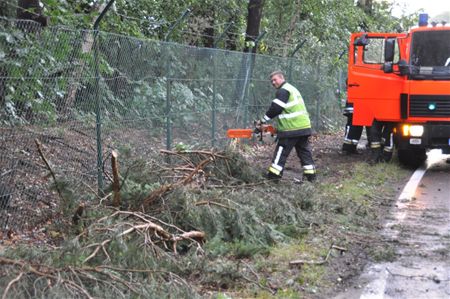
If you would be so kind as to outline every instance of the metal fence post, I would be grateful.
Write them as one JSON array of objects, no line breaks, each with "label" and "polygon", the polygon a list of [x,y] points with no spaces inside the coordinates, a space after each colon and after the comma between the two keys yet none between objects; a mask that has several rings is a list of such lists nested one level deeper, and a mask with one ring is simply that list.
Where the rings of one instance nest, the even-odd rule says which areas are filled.
[{"label": "metal fence post", "polygon": [[216,136],[215,137],[216,131],[216,118],[217,110],[216,112],[217,96],[217,81],[216,83],[217,77],[216,54],[217,52],[216,47],[218,43],[222,40],[226,33],[229,29],[234,23],[235,22],[229,22],[226,27],[219,37],[218,38],[214,40],[213,47],[214,48],[212,56],[213,62],[213,92],[212,109],[212,113],[211,118],[212,116],[211,133],[212,138],[211,136],[212,147],[214,147],[215,146]]},{"label": "metal fence post", "polygon": [[212,147],[216,146],[215,145],[216,123],[216,102],[217,98],[216,96],[217,92],[216,79],[216,61],[215,57],[216,55],[216,51],[215,49],[212,56],[213,62],[213,93],[212,108],[211,123],[212,121],[211,128],[211,137]]},{"label": "metal fence post", "polygon": [[[321,92],[319,89],[316,95],[316,113],[315,124],[316,130],[318,130],[320,125],[320,100]],[[316,79],[315,82],[320,82],[320,66],[319,59],[317,59]]]},{"label": "metal fence post", "polygon": [[245,78],[243,91],[242,98],[242,103],[244,110],[243,122],[242,127],[247,126],[248,120],[248,101],[247,103],[248,96],[249,86],[252,74],[251,75],[252,69],[252,55],[255,55],[251,52],[253,51],[253,47],[249,49],[251,50],[245,55],[248,55],[247,59],[248,63],[248,69],[246,74],[246,78]]},{"label": "metal fence post", "polygon": [[103,164],[102,151],[101,128],[101,118],[102,100],[99,94],[99,85],[100,77],[99,73],[98,48],[98,28],[101,21],[106,13],[113,4],[114,0],[110,0],[109,2],[100,14],[96,20],[93,27],[94,33],[94,54],[95,76],[95,82],[96,112],[96,132],[97,154],[97,165],[98,195],[103,196],[104,183],[103,182]]},{"label": "metal fence post", "polygon": [[172,131],[171,110],[171,79],[168,78],[166,84],[166,148],[167,150],[171,150],[172,146]]}]

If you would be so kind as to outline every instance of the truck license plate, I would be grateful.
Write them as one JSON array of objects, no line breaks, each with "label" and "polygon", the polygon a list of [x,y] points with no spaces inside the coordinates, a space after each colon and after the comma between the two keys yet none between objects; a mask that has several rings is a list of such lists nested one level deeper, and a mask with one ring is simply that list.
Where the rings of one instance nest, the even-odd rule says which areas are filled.
[{"label": "truck license plate", "polygon": [[421,143],[421,139],[419,138],[411,138],[410,140],[410,144],[416,145],[420,145]]}]

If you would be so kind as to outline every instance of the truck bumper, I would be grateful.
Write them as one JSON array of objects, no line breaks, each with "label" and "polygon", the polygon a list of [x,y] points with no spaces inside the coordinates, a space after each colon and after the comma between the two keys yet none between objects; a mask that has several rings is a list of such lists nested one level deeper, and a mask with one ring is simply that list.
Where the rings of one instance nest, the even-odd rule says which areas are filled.
[{"label": "truck bumper", "polygon": [[433,148],[442,149],[444,153],[450,152],[450,123],[426,123],[424,124],[413,124],[423,126],[423,132],[422,136],[405,136],[403,126],[406,124],[399,124],[396,131],[396,141],[398,149],[418,149],[422,148],[431,149]]}]

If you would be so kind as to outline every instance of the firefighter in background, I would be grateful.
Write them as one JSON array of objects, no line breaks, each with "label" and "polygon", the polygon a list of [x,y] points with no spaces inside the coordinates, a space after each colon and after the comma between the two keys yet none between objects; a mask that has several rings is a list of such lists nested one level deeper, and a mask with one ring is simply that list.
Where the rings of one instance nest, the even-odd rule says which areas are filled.
[{"label": "firefighter in background", "polygon": [[[347,154],[354,154],[358,153],[357,150],[357,146],[360,140],[363,130],[363,126],[355,126],[352,124],[353,118],[353,104],[346,102],[344,110],[343,115],[347,117],[347,122],[345,127],[345,131],[344,140],[342,147],[342,151]],[[371,135],[370,131],[371,127],[366,127],[366,135],[368,139],[368,145],[371,146]]]},{"label": "firefighter in background", "polygon": [[393,155],[394,147],[393,134],[394,124],[387,122],[380,122],[375,119],[371,127],[370,140],[371,140],[370,145],[371,154],[370,161],[372,163],[387,162],[391,161]]},{"label": "firefighter in background", "polygon": [[303,173],[303,177],[310,181],[314,181],[316,177],[316,172],[309,142],[309,137],[312,133],[311,123],[309,117],[305,104],[301,95],[297,88],[285,81],[284,74],[280,71],[276,71],[270,74],[271,83],[276,90],[276,96],[262,119],[257,124],[261,124],[274,118],[277,118],[277,135],[278,141],[271,164],[268,170],[267,177],[270,179],[281,179],[286,161],[290,153],[294,147],[302,165]]},{"label": "firefighter in background", "polygon": [[[361,138],[364,127],[362,126],[357,126],[353,125],[353,103],[348,102],[345,97],[340,97],[344,94],[341,93],[342,81],[342,73],[339,73],[338,87],[336,91],[336,95],[340,100],[343,105],[344,103],[343,115],[347,117],[347,121],[345,127],[345,132],[344,139],[342,147],[342,152],[346,154],[358,154],[357,146]],[[370,126],[366,126],[365,128],[368,141],[369,148],[371,143],[370,140],[371,136],[370,131]],[[348,77],[345,81],[345,87],[348,83]],[[339,60],[342,56],[342,53],[339,58]]]}]

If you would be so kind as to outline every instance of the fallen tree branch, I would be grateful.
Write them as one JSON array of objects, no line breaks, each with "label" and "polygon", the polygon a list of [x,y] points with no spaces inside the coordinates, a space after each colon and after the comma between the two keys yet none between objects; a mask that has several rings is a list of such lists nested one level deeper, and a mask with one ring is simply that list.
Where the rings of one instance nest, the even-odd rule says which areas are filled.
[{"label": "fallen tree branch", "polygon": [[[86,266],[80,267],[75,267],[71,266],[62,268],[56,268],[49,266],[34,263],[24,260],[16,260],[0,257],[0,265],[8,265],[16,268],[20,273],[13,279],[9,282],[3,293],[1,299],[6,299],[12,286],[26,276],[28,281],[34,274],[37,280],[44,278],[48,281],[49,286],[60,283],[66,286],[68,292],[72,293],[74,289],[78,294],[90,299],[93,298],[83,286],[85,281],[92,281],[96,283],[101,283],[107,286],[114,287],[119,294],[123,294],[129,291],[135,293],[139,297],[143,295],[138,291],[142,284],[130,279],[129,273],[159,273],[172,276],[181,281],[184,285],[189,286],[187,282],[179,276],[174,273],[167,271],[148,269],[131,269],[121,268],[104,265],[93,267]],[[106,277],[108,279],[102,279],[89,273],[95,273]],[[115,286],[117,283],[126,288],[124,289],[116,288]],[[66,275],[71,279],[62,278]],[[73,282],[76,280],[78,283]],[[73,296],[78,298],[79,296]]]},{"label": "fallen tree branch", "polygon": [[325,264],[328,260],[330,256],[333,249],[336,249],[342,252],[348,250],[346,249],[332,244],[329,249],[326,256],[323,260],[319,261],[315,261],[313,260],[309,261],[303,260],[296,260],[289,262],[289,264],[290,266],[307,264],[310,265],[321,265]]},{"label": "fallen tree branch", "polygon": [[228,206],[217,202],[211,201],[199,201],[194,204],[195,206],[208,205],[214,205],[229,209],[233,210],[237,210],[235,208],[231,207]]},{"label": "fallen tree branch", "polygon": [[200,231],[190,231],[177,236],[173,236],[171,240],[175,242],[188,239],[203,240],[205,237],[205,233]]},{"label": "fallen tree branch", "polygon": [[[187,240],[195,241],[200,246],[205,238],[205,233],[201,231],[192,231],[186,232],[176,227],[172,226],[182,233],[178,234],[173,234],[168,231],[148,218],[150,217],[139,212],[119,211],[115,211],[112,215],[99,219],[96,223],[101,223],[107,219],[115,216],[122,215],[126,217],[134,217],[138,219],[139,223],[131,224],[133,223],[119,223],[115,228],[111,228],[110,231],[122,231],[114,237],[110,237],[100,242],[88,245],[85,249],[96,247],[83,262],[83,265],[96,256],[97,256],[101,249],[108,258],[110,258],[105,247],[115,238],[120,238],[130,234],[136,232],[144,236],[145,240],[145,244],[154,244],[152,237],[157,238],[158,241],[162,241],[165,247],[168,248],[165,242],[172,242],[172,249],[174,253],[177,253],[176,246],[178,241]],[[124,224],[129,226],[126,230],[122,229]]]},{"label": "fallen tree branch", "polygon": [[[78,290],[88,298],[93,299],[93,297],[82,287],[76,283],[72,281],[66,279],[62,279],[59,275],[52,274],[52,272],[58,272],[58,270],[47,266],[39,265],[35,265],[29,264],[23,261],[18,261],[0,257],[0,264],[4,264],[17,265],[21,267],[21,269],[26,269],[29,271],[24,274],[29,274],[30,273],[56,281]],[[40,268],[46,268],[41,271],[37,269]]]},{"label": "fallen tree branch", "polygon": [[7,297],[8,292],[12,285],[20,280],[24,273],[22,272],[20,272],[18,276],[9,282],[3,293],[2,299],[6,299]]},{"label": "fallen tree branch", "polygon": [[177,236],[173,236],[171,240],[172,242],[173,240],[173,250],[176,255],[177,253],[177,251],[176,246],[178,241],[185,240],[187,239],[194,240],[198,243],[203,241],[205,237],[205,233],[204,232],[196,231],[190,231]]},{"label": "fallen tree branch", "polygon": [[146,197],[143,201],[143,202],[142,206],[145,211],[147,207],[148,207],[157,199],[163,196],[177,187],[188,184],[189,183],[193,180],[194,175],[201,171],[208,164],[214,160],[210,157],[200,162],[195,168],[192,172],[183,179],[173,184],[168,184],[164,185],[150,193],[150,195]]},{"label": "fallen tree branch", "polygon": [[177,151],[173,151],[161,149],[160,152],[165,154],[172,155],[180,156],[183,155],[191,154],[208,155],[214,158],[216,157],[224,159],[228,159],[228,157],[224,155],[210,151],[195,150]]},{"label": "fallen tree branch", "polygon": [[35,141],[35,143],[37,147],[38,152],[40,156],[44,162],[54,181],[57,192],[59,196],[62,201],[65,201],[64,196],[63,198],[62,192],[58,183],[58,181],[55,174],[50,165],[42,150],[40,141],[36,138]]},{"label": "fallen tree branch", "polygon": [[[106,239],[108,240],[104,240],[100,245],[99,243],[98,245],[92,253],[82,262],[84,264],[88,262],[90,260],[96,256],[100,249],[103,249],[105,253],[105,251],[104,246],[108,244],[108,243],[112,241],[111,239]],[[97,244],[93,244],[96,245],[97,245]]]}]

